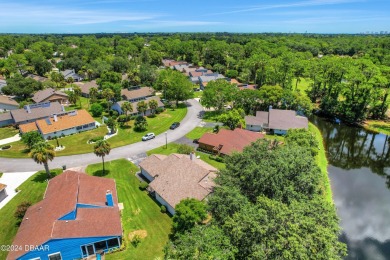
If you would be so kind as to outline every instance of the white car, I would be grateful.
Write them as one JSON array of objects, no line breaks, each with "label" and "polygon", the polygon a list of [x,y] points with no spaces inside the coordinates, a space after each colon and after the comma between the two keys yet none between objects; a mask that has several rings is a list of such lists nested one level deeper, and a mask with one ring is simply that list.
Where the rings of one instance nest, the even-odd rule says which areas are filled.
[{"label": "white car", "polygon": [[142,141],[146,141],[152,139],[156,138],[155,137],[155,134],[153,133],[149,133],[147,134],[142,137]]}]

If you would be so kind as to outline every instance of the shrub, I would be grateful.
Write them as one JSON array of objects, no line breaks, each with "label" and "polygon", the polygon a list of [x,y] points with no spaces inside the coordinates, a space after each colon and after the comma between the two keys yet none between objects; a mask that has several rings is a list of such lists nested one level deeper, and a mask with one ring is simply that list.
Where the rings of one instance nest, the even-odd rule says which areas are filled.
[{"label": "shrub", "polygon": [[17,208],[14,213],[14,217],[18,219],[18,220],[22,220],[27,210],[31,205],[31,203],[26,201],[25,201],[21,203],[17,206]]},{"label": "shrub", "polygon": [[164,110],[165,109],[161,107],[157,107],[159,108],[156,108],[155,113],[158,114],[162,113]]},{"label": "shrub", "polygon": [[90,139],[89,140],[90,143],[96,142],[100,140],[103,140],[105,138],[102,136],[96,136],[98,137],[94,137]]},{"label": "shrub", "polygon": [[6,146],[2,146],[1,149],[3,150],[7,150],[11,148],[11,145],[4,145]]},{"label": "shrub", "polygon": [[119,114],[118,111],[114,110],[109,110],[109,115],[113,117],[118,117]]},{"label": "shrub", "polygon": [[131,119],[125,115],[120,115],[117,119],[118,122],[127,122]]},{"label": "shrub", "polygon": [[141,237],[137,234],[135,235],[134,236],[131,242],[134,247],[137,247],[138,245],[141,241]]},{"label": "shrub", "polygon": [[214,159],[218,162],[224,162],[224,161],[223,157],[218,156]]},{"label": "shrub", "polygon": [[163,213],[166,213],[167,211],[166,207],[163,205],[160,207],[160,211]]},{"label": "shrub", "polygon": [[142,190],[146,190],[147,189],[149,184],[143,181],[139,183],[139,189]]},{"label": "shrub", "polygon": [[134,126],[134,130],[137,131],[145,131],[147,128],[148,124],[146,118],[142,116],[138,116],[135,120]]},{"label": "shrub", "polygon": [[92,105],[90,109],[91,112],[94,117],[100,117],[102,114],[104,109],[103,106],[97,103],[96,103],[92,104]]},{"label": "shrub", "polygon": [[194,149],[193,147],[185,144],[180,144],[177,149],[177,152],[181,154],[190,154]]}]

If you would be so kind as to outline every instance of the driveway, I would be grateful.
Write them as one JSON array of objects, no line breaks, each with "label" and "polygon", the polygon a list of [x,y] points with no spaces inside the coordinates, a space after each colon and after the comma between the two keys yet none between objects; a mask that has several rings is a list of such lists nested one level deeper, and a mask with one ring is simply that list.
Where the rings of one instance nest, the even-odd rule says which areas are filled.
[{"label": "driveway", "polygon": [[[115,160],[121,158],[129,158],[147,151],[164,145],[166,141],[165,133],[159,135],[154,139],[144,142],[140,142],[112,149],[109,155],[105,157],[105,161]],[[202,119],[199,117],[199,113],[203,111],[202,106],[197,101],[192,99],[187,101],[188,109],[187,115],[185,117],[181,122],[181,126],[174,130],[167,130],[167,142],[174,142],[182,137],[199,125]],[[77,155],[56,157],[53,161],[49,163],[49,168],[60,168],[65,164],[67,168],[84,166],[95,163],[101,162],[101,158],[92,153],[84,154]],[[0,158],[0,172],[15,172],[39,170],[44,170],[43,166],[35,163],[32,159],[22,159]]]},{"label": "driveway", "polygon": [[14,136],[9,138],[3,139],[0,140],[0,145],[2,145],[14,142],[19,141],[21,138],[19,134],[17,134]]},{"label": "driveway", "polygon": [[15,189],[35,173],[36,172],[14,172],[12,173],[3,173],[2,177],[0,179],[0,183],[7,185],[6,190],[6,191],[8,195],[4,200],[0,202],[0,209],[6,205],[16,194]]}]

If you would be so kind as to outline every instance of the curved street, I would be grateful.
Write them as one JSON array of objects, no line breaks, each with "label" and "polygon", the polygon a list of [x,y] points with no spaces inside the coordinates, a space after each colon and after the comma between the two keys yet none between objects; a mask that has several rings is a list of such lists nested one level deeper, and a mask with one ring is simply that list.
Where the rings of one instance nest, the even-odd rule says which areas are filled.
[{"label": "curved street", "polygon": [[[140,142],[112,149],[109,155],[105,157],[105,161],[115,160],[121,158],[128,158],[145,152],[152,149],[165,145],[166,141],[165,133],[159,135],[154,139],[144,142],[140,141]],[[202,120],[198,115],[203,111],[203,107],[196,100],[192,99],[187,101],[188,110],[185,118],[181,121],[181,125],[176,130],[167,130],[167,142],[172,142],[182,137],[199,125]],[[48,163],[50,168],[61,168],[64,164],[68,168],[86,166],[90,164],[102,162],[101,158],[96,156],[92,151],[91,153],[57,157],[53,161]],[[43,165],[36,164],[31,158],[25,159],[0,158],[0,172],[23,172],[39,170],[44,170]]]}]

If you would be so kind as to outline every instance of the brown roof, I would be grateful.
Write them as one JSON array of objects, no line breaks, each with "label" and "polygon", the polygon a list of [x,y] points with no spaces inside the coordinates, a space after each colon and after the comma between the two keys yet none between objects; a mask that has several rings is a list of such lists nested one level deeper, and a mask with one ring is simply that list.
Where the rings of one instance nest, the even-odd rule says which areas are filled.
[{"label": "brown roof", "polygon": [[308,128],[308,121],[307,117],[298,116],[296,115],[296,111],[290,110],[271,109],[269,113],[270,113],[270,118],[269,127],[272,129],[278,129],[285,130],[297,128]]},{"label": "brown roof", "polygon": [[238,85],[238,88],[241,90],[249,89],[250,90],[255,90],[257,89],[257,85],[252,85],[254,84],[249,85],[245,84],[240,84],[242,85]]},{"label": "brown roof", "polygon": [[26,76],[40,82],[44,82],[48,80],[48,78],[33,74],[29,74]]},{"label": "brown roof", "polygon": [[13,105],[19,107],[19,103],[15,101],[15,100],[10,97],[2,95],[0,95],[0,103],[2,104]]},{"label": "brown roof", "polygon": [[154,91],[154,89],[150,87],[140,87],[142,88],[132,90],[124,89],[121,90],[121,94],[126,100],[130,100],[140,98],[151,96],[153,95]]},{"label": "brown roof", "polygon": [[[57,121],[55,121],[55,117],[53,116],[49,118],[45,119],[37,120],[36,124],[42,134],[46,134],[71,128],[95,122],[95,119],[85,110],[80,110],[76,111],[70,111],[66,113],[57,115]],[[50,124],[46,121],[49,120]]]},{"label": "brown roof", "polygon": [[48,88],[43,90],[42,90],[35,93],[32,99],[35,103],[39,103],[43,101],[44,101],[50,97],[54,95],[60,95],[58,96],[68,97],[68,95],[60,91],[57,91],[52,88]]},{"label": "brown roof", "polygon": [[0,113],[0,121],[11,120],[12,118],[12,117],[10,112],[5,112],[7,113]]},{"label": "brown roof", "polygon": [[0,191],[1,191],[7,187],[7,185],[0,183]]},{"label": "brown roof", "polygon": [[20,133],[25,133],[33,131],[38,131],[38,130],[37,126],[35,122],[30,122],[32,123],[28,123],[19,125],[19,130],[22,132]]},{"label": "brown roof", "polygon": [[230,83],[235,84],[240,84],[240,82],[236,79],[232,78],[230,81]]},{"label": "brown roof", "polygon": [[[43,200],[32,206],[28,209],[14,240],[13,245],[22,247],[22,251],[11,251],[6,259],[15,259],[27,253],[26,249],[23,245],[40,245],[49,240],[61,238],[72,238],[102,236],[120,236],[122,232],[115,181],[111,179],[91,176],[85,174],[80,172],[68,171],[50,180]],[[58,220],[75,209],[77,203],[96,205],[101,205],[103,208],[77,208],[77,215],[75,220]],[[114,203],[114,207],[105,207],[106,198],[105,195],[108,189],[112,192]]]},{"label": "brown roof", "polygon": [[82,93],[87,94],[89,94],[90,89],[94,87],[94,88],[98,88],[98,85],[96,84],[96,80],[93,80],[93,81],[85,83],[86,84],[80,84],[80,88],[82,92]]},{"label": "brown roof", "polygon": [[227,155],[232,153],[234,151],[238,152],[242,152],[245,146],[247,146],[256,141],[257,139],[264,138],[263,134],[250,131],[238,128],[237,127],[234,131],[225,129],[221,129],[217,134],[211,133],[206,133],[199,139],[199,143],[212,146],[217,147],[221,146],[220,153]]},{"label": "brown roof", "polygon": [[186,61],[179,61],[168,59],[163,59],[162,61],[164,66],[168,67],[178,65],[188,64],[187,63]]},{"label": "brown roof", "polygon": [[262,111],[257,111],[256,114],[256,116],[245,116],[245,121],[247,125],[258,125],[263,127],[264,126],[267,124],[268,124],[268,112]]},{"label": "brown roof", "polygon": [[190,76],[194,77],[198,77],[203,75],[203,72],[192,71],[188,74],[190,74]]},{"label": "brown roof", "polygon": [[154,155],[150,156],[140,163],[140,166],[153,176],[155,179],[150,183],[150,187],[164,199],[168,204],[174,208],[182,200],[188,198],[195,198],[199,200],[203,200],[208,195],[212,192],[217,169],[198,159],[191,160],[188,155],[176,154],[172,154],[168,156]]},{"label": "brown roof", "polygon": [[31,109],[31,113],[28,113],[27,109],[23,108],[24,109],[20,109],[12,110],[10,111],[15,123],[19,123],[28,120],[36,120],[38,119],[47,117],[53,114],[55,114],[63,112],[63,108],[60,103],[56,102],[47,102],[41,104],[42,106],[37,107],[33,107],[39,105],[39,104],[34,104],[29,107],[32,107]]}]

